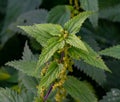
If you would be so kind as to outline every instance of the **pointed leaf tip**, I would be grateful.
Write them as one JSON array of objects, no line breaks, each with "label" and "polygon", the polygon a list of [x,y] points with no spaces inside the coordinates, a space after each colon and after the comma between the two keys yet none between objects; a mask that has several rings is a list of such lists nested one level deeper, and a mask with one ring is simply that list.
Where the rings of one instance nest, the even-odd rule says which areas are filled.
[{"label": "pointed leaf tip", "polygon": [[35,73],[38,71],[40,67],[44,65],[48,60],[49,62],[49,59],[53,56],[56,51],[63,48],[65,44],[65,42],[63,41],[59,42],[58,39],[59,38],[54,37],[56,38],[52,37],[54,38],[49,39],[47,46],[48,47],[45,47],[39,57],[39,58],[35,71]]},{"label": "pointed leaf tip", "polygon": [[83,41],[76,36],[77,35],[72,34],[71,35],[70,34],[66,40],[66,43],[70,44],[70,45],[80,49],[84,51],[88,52],[88,51]]},{"label": "pointed leaf tip", "polygon": [[80,29],[83,23],[93,12],[89,11],[85,12],[83,12],[78,15],[74,17],[70,20],[64,24],[64,29],[66,30],[71,34],[76,34]]},{"label": "pointed leaf tip", "polygon": [[108,56],[118,59],[120,59],[120,45],[118,45],[108,48],[105,49],[99,52],[100,55]]},{"label": "pointed leaf tip", "polygon": [[88,50],[88,52],[86,52],[80,49],[73,47],[72,46],[69,50],[69,55],[73,57],[74,58],[80,58],[84,60],[84,62],[85,62],[93,66],[95,66],[95,68],[99,68],[105,70],[109,72],[111,72],[111,71],[106,65],[102,58],[100,57],[98,53],[97,53],[86,43],[84,43]]}]

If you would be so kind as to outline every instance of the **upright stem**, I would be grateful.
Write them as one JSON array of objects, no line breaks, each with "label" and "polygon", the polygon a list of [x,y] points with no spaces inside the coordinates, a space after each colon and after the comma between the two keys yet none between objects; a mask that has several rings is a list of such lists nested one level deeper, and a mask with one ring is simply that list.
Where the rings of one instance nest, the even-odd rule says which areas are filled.
[{"label": "upright stem", "polygon": [[64,50],[61,54],[60,62],[62,63],[63,61],[63,59],[65,55]]},{"label": "upright stem", "polygon": [[79,7],[78,0],[74,0],[75,6],[78,11],[79,9]]},{"label": "upright stem", "polygon": [[69,0],[70,5],[74,4],[71,2],[74,0]]},{"label": "upright stem", "polygon": [[53,84],[52,84],[49,89],[47,93],[44,98],[44,102],[46,102],[47,99],[52,90]]}]

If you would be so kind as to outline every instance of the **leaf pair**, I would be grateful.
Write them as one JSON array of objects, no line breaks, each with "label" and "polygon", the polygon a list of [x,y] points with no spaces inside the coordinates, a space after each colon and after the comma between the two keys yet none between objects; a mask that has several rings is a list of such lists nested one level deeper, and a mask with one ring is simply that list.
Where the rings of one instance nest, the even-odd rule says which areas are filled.
[{"label": "leaf pair", "polygon": [[63,65],[61,64],[57,64],[56,62],[52,62],[49,67],[45,75],[45,76],[42,77],[40,83],[38,87],[38,91],[39,93],[38,94],[42,93],[41,92],[41,88],[43,87],[48,88],[51,83],[56,79],[58,78],[61,71],[63,67]]},{"label": "leaf pair", "polygon": [[77,16],[70,20],[64,24],[64,27],[61,26],[56,24],[36,24],[32,26],[18,26],[31,36],[35,38],[44,48],[39,58],[39,59],[36,70],[34,71],[37,72],[39,68],[47,62],[54,54],[57,50],[62,49],[65,45],[66,43],[77,48],[87,52],[87,49],[83,42],[75,35],[80,29],[82,25],[82,24],[85,20],[91,13],[92,12],[85,12],[81,13]]},{"label": "leaf pair", "polygon": [[91,65],[96,67],[97,68],[98,68],[111,72],[107,66],[106,66],[104,62],[99,55],[100,54],[97,54],[86,42],[85,44],[87,48],[89,53],[86,52],[77,48],[73,48],[75,47],[69,49],[69,55],[75,59],[79,59],[80,58],[84,60],[84,62],[85,62]]}]

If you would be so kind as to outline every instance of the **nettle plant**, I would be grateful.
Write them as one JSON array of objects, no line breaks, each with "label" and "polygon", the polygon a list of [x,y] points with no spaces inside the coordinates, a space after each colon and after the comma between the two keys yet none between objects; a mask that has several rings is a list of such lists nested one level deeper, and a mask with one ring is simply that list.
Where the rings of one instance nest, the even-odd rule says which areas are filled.
[{"label": "nettle plant", "polygon": [[[107,34],[113,32],[111,33],[115,34],[117,29],[113,30],[114,26],[112,22],[113,28],[109,27],[106,21],[104,21],[105,26],[98,25],[98,20],[100,17],[100,24],[101,22],[101,18],[105,18],[108,20],[119,21],[119,15],[114,11],[118,11],[119,6],[117,2],[115,7],[110,6],[110,8],[107,7],[107,5],[103,5],[102,12],[100,7],[102,7],[103,1],[101,0],[93,0],[93,2],[90,0],[73,0],[69,0],[69,5],[60,5],[56,6],[49,11],[39,8],[42,0],[29,0],[25,3],[24,0],[16,1],[18,0],[9,0],[8,4],[5,24],[11,23],[4,27],[2,34],[2,46],[4,46],[6,41],[17,32],[17,33],[24,34],[30,36],[29,43],[33,49],[36,48],[42,53],[40,55],[36,54],[33,54],[26,41],[24,49],[22,58],[20,60],[16,60],[5,63],[10,67],[5,66],[6,71],[0,69],[0,79],[4,78],[8,79],[7,81],[16,84],[8,88],[0,88],[0,102],[98,102],[119,102],[120,98],[119,81],[118,79],[119,75],[119,62],[113,59],[108,63],[105,56],[106,64],[113,64],[111,70],[108,68],[100,55],[103,55],[115,58],[120,59],[120,44],[100,51],[101,48],[104,48],[104,44],[113,45],[113,40],[106,38],[104,40],[104,35],[110,36]],[[107,91],[108,86],[112,90],[105,95],[103,99],[99,101],[100,97],[102,97],[97,94],[100,92]],[[9,67],[19,70],[12,75],[8,74]],[[82,25],[87,18],[90,19],[84,23],[86,24],[81,28]],[[98,27],[100,30],[93,31],[93,29]],[[113,6],[113,1],[111,0],[109,3]],[[38,46],[36,46],[36,42],[33,41],[35,40],[38,42]],[[104,4],[108,4],[108,0],[106,0]],[[103,83],[106,82],[106,89]],[[95,81],[95,85],[93,85],[92,81]],[[112,69],[113,74],[109,73]],[[53,4],[58,1],[54,0]],[[46,6],[48,6],[48,2],[46,2]],[[100,86],[100,90],[96,87]],[[115,85],[116,89],[112,89]],[[114,77],[112,77],[107,74],[110,74]],[[115,39],[118,38],[114,35]],[[98,33],[104,33],[99,35]],[[10,71],[14,71],[11,68]],[[105,71],[109,71],[106,74]],[[82,76],[83,73],[86,76]],[[99,48],[98,43],[101,47]],[[86,11],[88,12],[81,12]],[[112,29],[113,31],[109,30]],[[15,77],[18,76],[18,78]]]},{"label": "nettle plant", "polygon": [[73,71],[74,60],[84,60],[84,62],[96,67],[110,72],[109,68],[105,65],[104,61],[101,59],[100,55],[96,52],[85,42],[81,40],[82,38],[77,36],[76,34],[80,29],[83,23],[92,13],[92,12],[87,11],[89,12],[83,12],[74,17],[68,21],[62,26],[58,24],[44,23],[46,24],[35,24],[31,26],[18,26],[19,28],[23,30],[32,37],[36,39],[40,44],[43,48],[41,53],[38,58],[34,55],[32,53],[26,44],[25,50],[23,54],[22,60],[9,62],[5,65],[8,65],[14,67],[19,70],[28,75],[36,78],[38,83],[36,86],[37,92],[37,94],[34,94],[34,101],[37,102],[42,102],[49,101],[52,96],[55,98],[51,101],[55,100],[57,102],[61,102],[66,101],[72,96],[73,99],[79,102],[97,102],[97,99],[93,92],[93,89],[90,88],[89,85],[84,82],[79,80],[73,76],[70,76],[69,73]]}]

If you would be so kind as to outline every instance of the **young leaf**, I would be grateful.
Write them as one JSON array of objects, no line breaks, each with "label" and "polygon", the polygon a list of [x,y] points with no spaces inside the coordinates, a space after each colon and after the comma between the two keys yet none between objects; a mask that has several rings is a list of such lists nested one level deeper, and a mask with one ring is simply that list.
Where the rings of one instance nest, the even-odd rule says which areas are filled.
[{"label": "young leaf", "polygon": [[93,11],[95,13],[93,15],[89,17],[90,20],[94,27],[96,27],[98,24],[98,0],[93,0],[91,3],[91,0],[79,0],[81,5],[81,9],[82,8],[87,11]]},{"label": "young leaf", "polygon": [[[70,13],[71,15],[69,8],[69,6],[61,5],[62,6],[57,6],[52,9],[51,10],[48,15],[47,19],[48,23],[53,23],[57,24],[64,25],[64,23],[68,21],[70,18]],[[57,14],[57,15],[56,16],[56,14]]]},{"label": "young leaf", "polygon": [[99,53],[102,55],[113,57],[119,59],[120,59],[120,45],[116,45],[118,46],[114,46],[101,51]]},{"label": "young leaf", "polygon": [[56,62],[52,62],[49,67],[45,75],[46,76],[43,76],[38,87],[38,92],[41,92],[41,88],[43,87],[47,87],[46,88],[58,77],[61,70],[62,70],[63,66],[62,64],[57,64]]},{"label": "young leaf", "polygon": [[45,46],[48,39],[49,39],[53,36],[60,36],[58,35],[62,32],[59,32],[63,29],[62,28],[60,25],[54,24],[36,24],[32,26],[20,26],[18,27],[24,30],[24,31],[34,38],[43,46]]},{"label": "young leaf", "polygon": [[74,34],[70,34],[66,40],[67,43],[73,46],[82,50],[87,51],[87,49],[83,42],[75,35]]},{"label": "young leaf", "polygon": [[30,76],[33,76],[38,78],[39,76],[40,78],[39,74],[41,73],[36,73],[36,75],[34,75],[34,73],[36,66],[37,62],[33,61],[28,61],[20,60],[18,61],[12,61],[5,64],[12,67],[13,67],[18,70]]},{"label": "young leaf", "polygon": [[120,90],[118,89],[111,89],[111,91],[106,94],[108,95],[102,97],[104,98],[98,102],[120,102]]},{"label": "young leaf", "polygon": [[55,37],[54,37],[49,40],[47,45],[43,50],[39,57],[39,60],[37,64],[37,68],[35,69],[35,73],[38,71],[39,67],[40,67],[46,63],[53,55],[57,50],[63,48],[65,44],[65,42],[63,41],[59,41],[59,39]]},{"label": "young leaf", "polygon": [[92,13],[90,12],[83,12],[73,18],[67,22],[65,23],[64,28],[66,30],[71,34],[76,34],[80,29],[83,23]]},{"label": "young leaf", "polygon": [[97,98],[95,96],[89,88],[85,83],[76,79],[75,77],[69,76],[67,80],[65,81],[64,85],[63,85],[67,92],[68,93],[79,102],[79,101],[82,102],[97,102]]},{"label": "young leaf", "polygon": [[91,48],[90,47],[89,45],[85,43],[86,48],[87,46],[88,52],[86,52],[84,51],[73,47],[69,49],[69,53],[71,54],[68,54],[74,58],[74,57],[77,58],[75,57],[79,58],[78,57],[82,59],[87,63],[91,65],[96,67],[97,68],[104,69],[102,70],[110,71],[111,72],[107,66],[106,66],[104,62],[98,54]]}]

